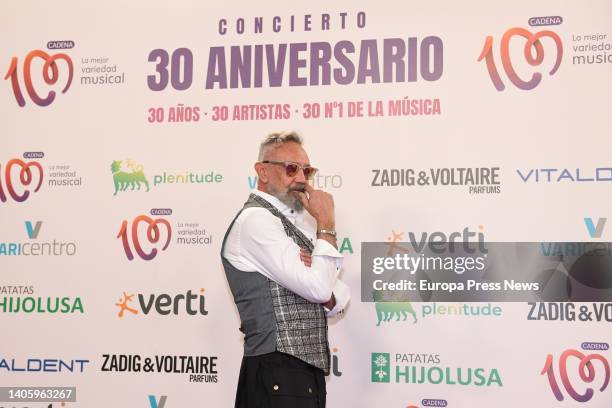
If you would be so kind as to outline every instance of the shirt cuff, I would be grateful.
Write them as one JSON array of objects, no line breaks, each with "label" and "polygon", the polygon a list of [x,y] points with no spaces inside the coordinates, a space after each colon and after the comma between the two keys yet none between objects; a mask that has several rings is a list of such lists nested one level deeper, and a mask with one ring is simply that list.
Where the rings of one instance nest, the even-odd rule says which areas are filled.
[{"label": "shirt cuff", "polygon": [[335,258],[339,258],[342,259],[343,257],[337,250],[335,247],[325,240],[321,239],[317,239],[312,252],[312,256],[327,256]]},{"label": "shirt cuff", "polygon": [[332,317],[338,314],[343,312],[347,305],[350,299],[350,288],[343,281],[337,280],[335,285],[333,289],[333,294],[335,298],[336,303],[333,309],[329,310],[326,308],[324,308],[327,313],[327,317]]}]

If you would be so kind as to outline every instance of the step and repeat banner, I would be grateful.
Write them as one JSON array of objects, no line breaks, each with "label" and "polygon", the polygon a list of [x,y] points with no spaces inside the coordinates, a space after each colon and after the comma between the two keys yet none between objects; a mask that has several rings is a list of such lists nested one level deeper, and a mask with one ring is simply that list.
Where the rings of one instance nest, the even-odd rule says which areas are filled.
[{"label": "step and repeat banner", "polygon": [[[232,407],[242,353],[239,318],[218,256],[225,229],[257,183],[254,168],[259,144],[270,132],[292,130],[302,133],[313,166],[320,168],[313,185],[334,194],[340,251],[345,257],[341,278],[352,288],[352,302],[343,317],[330,319],[332,370],[327,382],[329,407],[611,407],[612,303],[580,301],[570,293],[554,302],[439,302],[362,300],[361,271],[362,242],[382,242],[401,255],[408,243],[460,239],[497,242],[607,242],[611,240],[612,163],[609,114],[612,83],[612,2],[524,1],[505,3],[469,0],[441,2],[236,2],[181,2],[111,1],[85,4],[66,1],[5,2],[0,13],[0,108],[0,388],[0,407]],[[550,249],[562,257],[572,255],[572,247],[560,245]],[[571,281],[561,263],[551,274]]]}]

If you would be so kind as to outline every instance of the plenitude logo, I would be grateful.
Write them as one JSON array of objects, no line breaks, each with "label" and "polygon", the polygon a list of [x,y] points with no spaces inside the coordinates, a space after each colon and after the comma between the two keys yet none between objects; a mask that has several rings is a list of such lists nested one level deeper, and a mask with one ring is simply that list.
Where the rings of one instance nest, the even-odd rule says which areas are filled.
[{"label": "plenitude logo", "polygon": [[38,221],[34,222],[29,220],[24,222],[26,235],[30,241],[22,242],[0,242],[0,256],[30,256],[34,257],[39,256],[74,256],[77,251],[77,242],[67,242],[57,241],[55,238],[51,241],[45,241],[39,242],[38,239],[43,225],[43,221]]},{"label": "plenitude logo", "polygon": [[176,231],[175,245],[182,247],[195,247],[210,246],[213,242],[213,234],[199,222],[191,220],[182,220],[172,225],[170,217],[174,212],[169,208],[155,208],[150,210],[150,215],[158,218],[153,218],[146,214],[137,215],[130,223],[126,218],[122,222],[116,238],[121,239],[127,259],[131,261],[135,258],[134,251],[139,258],[148,261],[153,260],[159,253],[158,249],[165,251],[169,246],[172,240],[173,230]]},{"label": "plenitude logo", "polygon": [[157,187],[168,184],[188,185],[199,184],[217,184],[223,182],[223,175],[213,171],[209,171],[204,173],[188,171],[180,172],[172,172],[163,171],[153,176],[153,185],[150,186],[149,179],[145,174],[143,165],[135,162],[132,158],[124,160],[113,160],[111,164],[111,172],[113,177],[114,191],[113,195],[116,196],[118,192],[135,191],[149,192],[152,187]]},{"label": "plenitude logo", "polygon": [[[71,85],[74,73],[74,69],[72,60],[68,54],[63,53],[59,53],[51,55],[42,50],[33,50],[28,52],[24,59],[22,75],[26,90],[30,100],[39,106],[44,107],[48,106],[56,99],[56,92],[53,90],[49,91],[46,96],[41,96],[35,89],[34,83],[42,79],[47,85],[52,86],[59,82],[60,74],[64,69],[60,72],[60,67],[66,67],[68,73],[63,75],[65,85],[61,92],[63,94],[67,92]],[[26,105],[26,100],[22,91],[20,83],[19,59],[16,55],[11,58],[8,70],[4,77],[5,81],[10,79],[13,92],[18,106],[23,107]],[[32,72],[32,62],[37,58],[42,59],[44,63],[41,70],[37,75],[33,77]],[[58,64],[62,60],[62,65]]]},{"label": "plenitude logo", "polygon": [[46,314],[59,314],[63,315],[76,313],[80,314],[84,314],[84,308],[82,300],[80,296],[53,296],[35,295],[34,286],[30,285],[2,285],[0,288],[0,313],[5,313]]},{"label": "plenitude logo", "polygon": [[143,356],[136,354],[102,354],[103,361],[100,371],[104,372],[121,373],[143,373],[147,374],[151,373],[166,374],[188,374],[189,382],[196,383],[217,383],[219,379],[218,360],[218,356],[214,355],[197,355],[193,356],[187,355],[165,355]]},{"label": "plenitude logo", "polygon": [[389,352],[371,352],[371,379],[372,383],[426,384],[437,385],[441,384],[457,386],[482,387],[489,387],[493,386],[504,387],[498,369],[493,368],[449,366],[448,364],[442,365],[440,354],[422,353],[409,353],[397,352],[393,354],[393,361]]},{"label": "plenitude logo", "polygon": [[[558,371],[565,394],[561,388],[555,370],[555,356],[551,353],[547,355],[544,365],[539,375],[546,375],[552,392],[557,401],[563,401],[566,393],[575,401],[583,403],[589,401],[594,398],[603,402],[603,396],[595,394],[604,392],[608,387],[610,380],[610,365],[608,357],[602,353],[596,353],[586,354],[578,350],[572,348],[568,348],[562,352],[558,359]],[[580,345],[582,349],[589,352],[594,351],[608,352],[609,348],[609,343],[593,342],[585,342]],[[597,384],[597,388],[586,387],[585,389],[583,384]],[[579,372],[568,372],[568,368],[577,368]],[[580,384],[579,390],[576,389],[578,384]],[[573,364],[567,362],[573,360]],[[584,389],[583,394],[579,391]]]},{"label": "plenitude logo", "polygon": [[418,321],[417,314],[423,319],[432,318],[454,317],[459,318],[493,318],[502,316],[502,307],[488,303],[484,304],[464,303],[441,304],[434,302],[421,305],[414,305],[407,301],[391,301],[383,299],[383,292],[374,290],[373,294],[377,319],[377,328],[382,323],[405,322],[410,322],[415,325]]},{"label": "plenitude logo", "polygon": [[[128,293],[123,290],[122,295],[115,304],[119,309],[116,317],[123,318],[128,315],[133,316],[155,314],[164,316],[173,315],[204,316],[208,315],[205,305],[206,301],[204,288],[201,288],[197,291],[193,292],[189,290],[184,294],[171,295],[166,293],[158,294]],[[137,296],[137,303],[133,304],[134,300],[134,296]]]},{"label": "plenitude logo", "polygon": [[[548,74],[553,76],[558,70],[562,61],[563,53],[563,43],[558,34],[551,30],[544,30],[534,33],[522,27],[514,27],[506,30],[501,39],[499,51],[503,68],[509,80],[520,90],[529,90],[533,89],[539,85],[542,79],[542,74],[539,72],[534,73],[529,80],[522,79],[518,74],[513,63],[515,55],[511,53],[511,40],[515,37],[522,37],[526,42],[524,47],[522,56],[527,64],[533,67],[541,65],[544,61],[545,55],[544,50],[544,46],[541,40],[546,38],[550,40],[554,43],[556,50],[556,56],[554,64]],[[484,60],[491,80],[495,88],[499,91],[503,91],[505,87],[504,83],[500,75],[495,61],[494,48],[494,36],[488,35],[485,40],[480,55],[477,60],[479,62]]]}]

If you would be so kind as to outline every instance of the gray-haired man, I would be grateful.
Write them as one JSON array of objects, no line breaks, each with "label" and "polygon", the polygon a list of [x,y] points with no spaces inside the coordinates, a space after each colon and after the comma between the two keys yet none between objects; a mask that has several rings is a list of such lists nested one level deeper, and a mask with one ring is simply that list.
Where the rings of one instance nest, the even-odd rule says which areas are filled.
[{"label": "gray-haired man", "polygon": [[[229,226],[221,248],[222,263],[241,318],[241,330],[245,335],[244,354],[238,384],[235,407],[325,407],[326,392],[324,376],[329,374],[330,357],[326,316],[334,315],[345,308],[350,298],[348,287],[337,279],[343,257],[337,251],[333,197],[327,193],[313,188],[308,183],[316,171],[310,164],[300,136],[292,132],[272,134],[261,144],[258,161],[255,166],[258,178],[258,190],[252,194]],[[307,217],[304,210],[312,217]]]}]

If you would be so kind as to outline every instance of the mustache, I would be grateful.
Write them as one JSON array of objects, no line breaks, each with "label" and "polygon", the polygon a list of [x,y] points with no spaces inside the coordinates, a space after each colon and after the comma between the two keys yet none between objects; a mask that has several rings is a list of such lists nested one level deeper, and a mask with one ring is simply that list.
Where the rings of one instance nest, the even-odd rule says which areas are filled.
[{"label": "mustache", "polygon": [[296,183],[296,184],[289,186],[288,191],[289,192],[293,191],[304,192],[305,190],[305,185],[301,183]]}]

